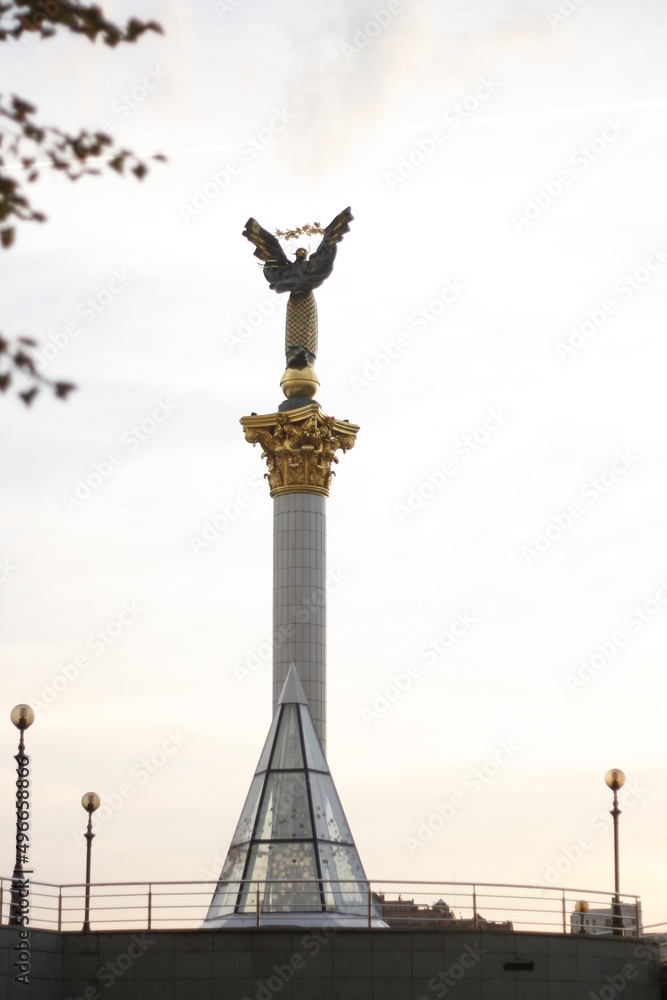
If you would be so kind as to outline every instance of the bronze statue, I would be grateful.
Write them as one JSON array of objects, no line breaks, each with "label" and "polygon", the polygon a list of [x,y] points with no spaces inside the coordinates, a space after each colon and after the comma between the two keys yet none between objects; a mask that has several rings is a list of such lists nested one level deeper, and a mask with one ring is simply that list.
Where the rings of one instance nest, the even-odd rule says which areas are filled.
[{"label": "bronze statue", "polygon": [[[295,260],[290,261],[276,237],[261,227],[253,217],[248,220],[243,235],[256,246],[254,255],[264,262],[263,271],[271,289],[280,292],[290,291],[287,308],[285,348],[287,369],[281,384],[286,395],[290,398],[312,397],[319,383],[312,367],[316,358],[318,345],[317,310],[313,290],[321,285],[332,273],[338,243],[349,230],[349,224],[353,219],[349,206],[336,216],[325,229],[321,229],[318,223],[278,234],[289,239],[302,234],[322,233],[322,239],[316,251],[309,255],[307,250],[301,247],[296,250]],[[290,369],[301,373],[297,378],[295,372],[290,376]],[[312,384],[312,393],[308,388]]]}]

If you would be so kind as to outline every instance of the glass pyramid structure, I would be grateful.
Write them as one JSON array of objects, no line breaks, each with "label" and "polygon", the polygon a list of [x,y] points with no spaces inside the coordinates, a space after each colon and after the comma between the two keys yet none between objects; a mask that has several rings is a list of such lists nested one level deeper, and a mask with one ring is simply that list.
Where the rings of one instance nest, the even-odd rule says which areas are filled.
[{"label": "glass pyramid structure", "polygon": [[291,664],[257,768],[202,929],[275,925],[288,926],[386,926],[375,909],[366,877],[326,761],[296,669]]}]

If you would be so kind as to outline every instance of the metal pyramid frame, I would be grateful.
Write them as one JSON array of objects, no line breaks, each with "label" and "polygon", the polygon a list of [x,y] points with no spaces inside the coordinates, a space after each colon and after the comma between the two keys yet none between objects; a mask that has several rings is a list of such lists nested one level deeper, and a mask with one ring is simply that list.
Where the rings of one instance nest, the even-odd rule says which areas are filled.
[{"label": "metal pyramid frame", "polygon": [[370,887],[327,764],[296,669],[292,663],[284,685],[260,759],[202,929],[256,926],[384,926],[372,900]]}]

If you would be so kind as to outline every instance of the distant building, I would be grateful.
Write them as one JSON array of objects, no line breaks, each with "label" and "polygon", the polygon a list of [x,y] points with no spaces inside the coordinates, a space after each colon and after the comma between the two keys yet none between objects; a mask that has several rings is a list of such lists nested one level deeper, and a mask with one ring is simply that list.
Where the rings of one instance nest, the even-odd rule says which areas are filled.
[{"label": "distant building", "polygon": [[[570,917],[570,928],[572,933],[584,933],[592,935],[611,935],[614,930],[613,920],[614,916],[612,908],[591,908],[585,912],[571,912]],[[637,936],[637,910],[633,904],[623,903],[620,908],[623,921],[623,928],[626,934],[633,936]],[[639,935],[642,931],[641,907],[639,907]]]},{"label": "distant building", "polygon": [[511,921],[498,922],[488,920],[479,914],[475,918],[457,918],[450,906],[442,898],[430,905],[415,903],[414,899],[404,899],[400,896],[395,899],[389,899],[382,893],[373,893],[373,900],[382,918],[393,929],[421,928],[454,929],[460,930],[481,929],[491,931],[512,932],[513,928]]}]

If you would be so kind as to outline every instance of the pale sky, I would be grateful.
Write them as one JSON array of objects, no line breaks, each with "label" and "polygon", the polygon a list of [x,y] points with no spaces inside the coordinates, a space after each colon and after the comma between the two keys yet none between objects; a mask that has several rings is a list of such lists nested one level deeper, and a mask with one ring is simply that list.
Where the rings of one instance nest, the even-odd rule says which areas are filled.
[{"label": "pale sky", "polygon": [[[613,888],[613,862],[605,771],[622,767],[631,787],[621,815],[621,889],[642,896],[646,923],[665,920],[665,724],[667,612],[665,393],[667,10],[659,0],[562,0],[506,2],[335,3],[165,0],[105,5],[112,17],[156,17],[166,32],[114,50],[73,37],[4,47],[0,85],[36,102],[45,123],[106,128],[136,153],[167,153],[142,183],[109,175],[70,183],[45,173],[30,193],[49,223],[21,226],[16,247],[3,255],[2,333],[39,338],[46,372],[80,386],[67,403],[40,397],[29,412],[13,397],[2,398],[1,634],[4,719],[0,845],[6,876],[13,864],[13,705],[23,700],[39,706],[27,743],[34,767],[32,877],[56,884],[84,879],[81,794],[90,789],[119,806],[97,821],[94,880],[193,879],[221,867],[270,723],[272,507],[259,450],[244,442],[240,416],[274,411],[280,403],[286,297],[271,293],[241,229],[251,214],[270,230],[330,219],[349,204],[355,217],[328,282],[316,293],[320,319],[319,402],[326,413],[362,425],[356,445],[338,464],[328,506],[328,760],[369,878],[429,879]],[[458,793],[455,815],[428,839],[429,819]],[[470,775],[483,768],[498,772],[478,786]]]}]

